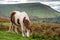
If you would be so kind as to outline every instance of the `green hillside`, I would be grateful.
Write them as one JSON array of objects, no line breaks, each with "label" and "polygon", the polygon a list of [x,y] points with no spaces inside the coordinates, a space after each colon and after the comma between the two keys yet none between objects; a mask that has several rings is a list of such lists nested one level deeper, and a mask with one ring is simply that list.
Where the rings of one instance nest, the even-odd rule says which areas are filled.
[{"label": "green hillside", "polygon": [[59,12],[58,12],[54,10],[50,7],[46,5],[39,3],[24,3],[26,4],[22,3],[24,4],[7,4],[3,5],[5,4],[0,4],[0,15],[7,17],[9,16],[10,12],[15,10],[22,11],[26,11],[29,15],[30,16],[35,16],[41,18],[52,18],[60,16]]}]

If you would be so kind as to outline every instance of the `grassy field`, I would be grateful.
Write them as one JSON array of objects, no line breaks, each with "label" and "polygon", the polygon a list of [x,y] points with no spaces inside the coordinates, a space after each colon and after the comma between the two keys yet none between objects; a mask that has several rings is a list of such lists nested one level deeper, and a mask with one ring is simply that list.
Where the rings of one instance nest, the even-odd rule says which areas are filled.
[{"label": "grassy field", "polygon": [[3,29],[4,27],[8,28],[10,24],[11,23],[4,22],[6,23],[2,22],[4,23],[0,23],[0,29],[2,28],[2,30],[0,30],[0,35],[0,40],[60,40],[60,24],[55,23],[51,23],[41,22],[33,22],[31,23],[32,33],[31,31],[32,35],[28,38],[26,37],[22,37],[21,33],[20,31],[18,35],[14,33],[12,33],[6,32],[9,30]]},{"label": "grassy field", "polygon": [[29,38],[25,37],[22,37],[21,33],[20,32],[17,36],[15,33],[9,33],[6,31],[0,31],[0,40],[60,40],[60,37],[56,36],[52,36],[52,35],[49,36],[40,34],[40,36],[35,34],[35,35],[30,36]]},{"label": "grassy field", "polygon": [[9,33],[6,31],[0,31],[0,40],[31,40],[29,39],[33,40],[35,40],[30,38],[24,37],[23,38],[20,32],[17,36],[15,33]]}]

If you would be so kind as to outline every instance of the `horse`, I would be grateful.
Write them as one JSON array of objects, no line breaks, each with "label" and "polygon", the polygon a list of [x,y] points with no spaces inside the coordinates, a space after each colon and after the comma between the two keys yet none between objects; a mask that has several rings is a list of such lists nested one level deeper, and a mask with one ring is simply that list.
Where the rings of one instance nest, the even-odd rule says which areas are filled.
[{"label": "horse", "polygon": [[[30,35],[31,27],[30,23],[31,25],[31,22],[29,18],[29,17],[25,11],[22,12],[18,11],[12,11],[10,17],[10,22],[11,26],[10,26],[8,31],[11,32],[9,31],[13,31],[13,27],[16,33],[17,35],[18,33],[18,29],[17,31],[18,25],[21,26],[22,34],[23,38],[25,36],[29,37]],[[14,28],[14,27],[15,27],[16,28]]]}]

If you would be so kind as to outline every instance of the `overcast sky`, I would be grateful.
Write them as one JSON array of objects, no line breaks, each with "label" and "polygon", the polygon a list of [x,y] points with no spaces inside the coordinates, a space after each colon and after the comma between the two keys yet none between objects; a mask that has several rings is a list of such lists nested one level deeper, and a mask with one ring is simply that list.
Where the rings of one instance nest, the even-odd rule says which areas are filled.
[{"label": "overcast sky", "polygon": [[[33,0],[34,1],[60,1],[60,0]],[[31,1],[33,1],[31,0],[29,0]]]},{"label": "overcast sky", "polygon": [[48,5],[52,8],[60,12],[60,0],[0,0],[0,4],[11,4],[22,3],[33,2],[38,2]]}]

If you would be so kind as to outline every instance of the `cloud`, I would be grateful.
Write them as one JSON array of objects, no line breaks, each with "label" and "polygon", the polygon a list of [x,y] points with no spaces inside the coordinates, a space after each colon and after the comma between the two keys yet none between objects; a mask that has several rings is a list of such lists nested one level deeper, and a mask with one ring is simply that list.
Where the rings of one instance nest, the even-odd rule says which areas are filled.
[{"label": "cloud", "polygon": [[60,12],[60,1],[52,1],[50,2],[40,2],[42,3],[49,6],[54,9]]},{"label": "cloud", "polygon": [[30,1],[44,1],[42,2],[47,1],[60,1],[60,0],[27,0]]},{"label": "cloud", "polygon": [[26,0],[7,0],[5,1],[11,2],[15,2],[26,3],[28,1]]},{"label": "cloud", "polygon": [[23,3],[27,3],[28,0],[2,0],[1,2],[0,0],[0,4],[12,4]]},{"label": "cloud", "polygon": [[28,0],[31,2],[39,2],[43,4],[47,5],[56,10],[60,12],[60,0]]}]

